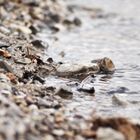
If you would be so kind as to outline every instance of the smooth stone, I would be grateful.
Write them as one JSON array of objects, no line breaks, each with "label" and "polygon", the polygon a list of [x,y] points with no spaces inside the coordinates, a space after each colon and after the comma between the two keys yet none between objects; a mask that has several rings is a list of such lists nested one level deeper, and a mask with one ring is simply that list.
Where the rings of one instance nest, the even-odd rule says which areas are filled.
[{"label": "smooth stone", "polygon": [[[10,92],[11,88],[10,90],[4,89],[1,90],[1,86],[0,88],[0,94],[1,94],[7,97],[11,95],[11,90]],[[1,84],[1,83],[0,82],[0,84]]]},{"label": "smooth stone", "polygon": [[110,128],[99,128],[97,132],[97,140],[125,140],[125,138],[122,133],[121,133]]},{"label": "smooth stone", "polygon": [[6,61],[0,59],[0,69],[2,69],[8,72],[13,73],[13,69],[12,68]]},{"label": "smooth stone", "polygon": [[39,98],[38,99],[37,103],[38,107],[49,108],[53,107],[53,102],[45,100],[46,99]]},{"label": "smooth stone", "polygon": [[55,129],[52,131],[53,135],[59,136],[63,136],[65,134],[64,130],[60,129]]},{"label": "smooth stone", "polygon": [[99,66],[101,70],[102,71],[106,73],[114,72],[115,70],[115,66],[113,62],[110,58],[104,57],[106,58],[103,58],[99,64]]},{"label": "smooth stone", "polygon": [[55,139],[52,135],[49,135],[45,136],[44,140],[55,140]]},{"label": "smooth stone", "polygon": [[110,58],[106,57],[105,57],[101,59],[94,60],[90,61],[93,63],[98,64],[99,68],[100,68],[100,72],[107,73],[113,73],[115,70],[115,66],[113,62]]},{"label": "smooth stone", "polygon": [[91,73],[89,72],[93,73],[91,72],[96,73],[99,71],[99,68],[97,64],[88,63],[84,65],[80,64],[76,64],[66,63],[64,64],[62,64],[58,66],[56,74],[61,76],[65,76],[70,75],[84,73]]},{"label": "smooth stone", "polygon": [[11,45],[7,43],[5,43],[7,42],[0,41],[0,48],[7,48]]},{"label": "smooth stone", "polygon": [[128,102],[123,95],[120,95],[116,93],[116,94],[112,96],[112,103],[117,105],[126,107],[126,106],[130,104]]},{"label": "smooth stone", "polygon": [[[10,34],[12,32],[10,30],[3,26],[0,26],[0,32],[1,32],[6,35]],[[0,4],[1,2],[1,0],[0,0]]]},{"label": "smooth stone", "polygon": [[55,95],[57,95],[61,97],[62,98],[67,99],[71,99],[73,97],[73,93],[71,89],[68,87],[63,86],[61,87],[56,91]]},{"label": "smooth stone", "polygon": [[45,42],[44,42],[41,40],[35,40],[30,43],[34,44],[32,45],[38,48],[44,48],[46,49],[50,46]]},{"label": "smooth stone", "polygon": [[6,83],[10,83],[10,79],[5,75],[6,74],[0,73],[0,82],[3,83],[1,82]]},{"label": "smooth stone", "polygon": [[95,88],[92,86],[90,86],[86,85],[86,86],[79,88],[78,89],[79,92],[83,92],[91,94],[94,94],[95,92]]},{"label": "smooth stone", "polygon": [[32,104],[32,105],[29,106],[29,109],[32,111],[38,110],[38,109],[37,105]]}]

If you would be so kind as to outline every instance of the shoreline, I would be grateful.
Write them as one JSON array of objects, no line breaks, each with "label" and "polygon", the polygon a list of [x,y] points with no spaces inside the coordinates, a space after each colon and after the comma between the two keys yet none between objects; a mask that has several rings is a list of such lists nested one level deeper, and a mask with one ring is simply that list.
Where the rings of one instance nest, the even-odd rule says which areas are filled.
[{"label": "shoreline", "polygon": [[[80,140],[89,139],[106,140],[112,136],[111,140],[136,140],[140,139],[139,133],[140,131],[140,125],[133,123],[127,118],[101,118],[97,116],[94,113],[87,119],[82,116],[77,114],[72,117],[67,117],[65,108],[65,104],[63,104],[62,98],[67,100],[72,98],[73,94],[72,88],[75,88],[77,92],[82,92],[92,96],[97,96],[94,94],[95,90],[92,84],[86,84],[86,82],[92,82],[85,78],[89,77],[93,79],[95,74],[102,73],[108,74],[108,72],[114,72],[115,67],[111,59],[107,58],[100,58],[100,60],[95,60],[88,65],[72,64],[54,62],[53,58],[49,57],[49,54],[44,60],[44,55],[46,55],[49,45],[48,43],[37,38],[37,33],[39,33],[45,28],[52,34],[61,31],[61,26],[65,30],[82,26],[80,18],[73,13],[72,8],[67,6],[64,2],[47,0],[32,2],[25,1],[23,4],[20,0],[11,0],[9,3],[5,1],[0,1],[0,14],[1,18],[0,29],[0,104],[1,108],[0,115],[0,126],[1,139],[14,140],[21,140],[25,139],[30,140],[57,140],[62,139],[67,140]],[[52,76],[68,80],[70,86],[64,83],[64,87],[58,84],[55,86],[48,86],[45,82],[45,78],[51,76]],[[124,105],[123,102],[116,97],[115,102]],[[97,9],[97,17],[101,16],[99,11]]]}]

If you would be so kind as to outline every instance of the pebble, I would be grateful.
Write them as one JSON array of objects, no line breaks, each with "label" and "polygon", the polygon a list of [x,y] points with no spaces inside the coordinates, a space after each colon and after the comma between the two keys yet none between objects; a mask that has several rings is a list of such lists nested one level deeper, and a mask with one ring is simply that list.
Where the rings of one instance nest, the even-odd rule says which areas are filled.
[{"label": "pebble", "polygon": [[81,26],[82,23],[80,19],[76,17],[76,19],[75,17],[73,21],[76,26]]},{"label": "pebble", "polygon": [[121,133],[110,128],[99,128],[97,132],[97,140],[125,140],[125,138],[122,133]]},{"label": "pebble", "polygon": [[57,95],[61,97],[62,98],[67,99],[71,99],[73,97],[73,93],[71,89],[70,88],[66,86],[67,87],[63,86],[61,87],[56,91],[55,95]]},{"label": "pebble", "polygon": [[33,104],[29,106],[29,109],[32,111],[38,110],[38,107],[34,104]]},{"label": "pebble", "polygon": [[11,94],[12,90],[12,87],[11,87],[9,78],[4,74],[0,73],[0,93],[7,95]]},{"label": "pebble", "polygon": [[1,82],[6,83],[10,83],[10,79],[5,75],[6,74],[0,73],[0,82],[3,83]]},{"label": "pebble", "polygon": [[97,64],[88,63],[84,64],[75,64],[69,63],[66,63],[59,65],[57,69],[56,74],[59,76],[73,76],[79,74],[85,74],[85,75],[89,73],[92,73],[93,74],[98,72],[99,70],[99,68]]},{"label": "pebble", "polygon": [[25,34],[31,34],[32,32],[28,27],[24,26],[15,26],[16,29],[21,32]]},{"label": "pebble", "polygon": [[[11,87],[9,86],[9,87],[6,87],[5,85],[4,89],[1,89],[1,85],[0,85],[0,94],[1,94],[7,97],[11,95],[11,91],[8,90],[11,90]],[[1,84],[1,83],[0,83]]]},{"label": "pebble", "polygon": [[11,66],[5,61],[0,59],[0,69],[4,70],[4,71],[13,73],[13,70]]},{"label": "pebble", "polygon": [[45,42],[44,42],[41,40],[34,40],[30,43],[34,44],[32,45],[38,48],[44,48],[46,49],[50,46]]},{"label": "pebble", "polygon": [[130,104],[128,102],[123,95],[116,94],[112,96],[112,100],[113,104],[114,104],[125,107]]},{"label": "pebble", "polygon": [[53,103],[53,102],[45,100],[46,99],[38,98],[37,105],[40,107],[48,108],[52,107]]},{"label": "pebble", "polygon": [[[4,27],[5,26],[0,26],[0,32],[1,32],[6,35],[7,35],[11,33],[9,29]],[[1,0],[0,1],[1,3]]]},{"label": "pebble", "polygon": [[82,130],[82,135],[87,138],[95,138],[96,136],[96,132],[91,130],[84,130],[83,132]]},{"label": "pebble", "polygon": [[101,59],[100,63],[99,64],[100,70],[106,73],[111,73],[115,71],[115,66],[113,62],[110,58],[104,57],[106,58]]},{"label": "pebble", "polygon": [[64,130],[60,129],[54,129],[52,132],[53,135],[59,136],[63,136],[65,134]]},{"label": "pebble", "polygon": [[95,93],[95,89],[92,85],[88,84],[84,84],[84,86],[79,88],[78,89],[79,92],[85,92],[90,94],[94,94]]},{"label": "pebble", "polygon": [[46,137],[42,140],[55,140],[55,139],[52,135],[49,135],[45,136]]}]

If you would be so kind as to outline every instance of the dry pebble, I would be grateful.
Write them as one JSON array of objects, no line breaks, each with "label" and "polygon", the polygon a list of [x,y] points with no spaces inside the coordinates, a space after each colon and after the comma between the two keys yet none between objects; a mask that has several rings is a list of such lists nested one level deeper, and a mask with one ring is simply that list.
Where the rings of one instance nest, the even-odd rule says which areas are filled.
[{"label": "dry pebble", "polygon": [[125,140],[124,135],[123,137],[123,133],[122,135],[121,133],[114,130],[110,128],[100,128],[97,132],[97,140]]}]

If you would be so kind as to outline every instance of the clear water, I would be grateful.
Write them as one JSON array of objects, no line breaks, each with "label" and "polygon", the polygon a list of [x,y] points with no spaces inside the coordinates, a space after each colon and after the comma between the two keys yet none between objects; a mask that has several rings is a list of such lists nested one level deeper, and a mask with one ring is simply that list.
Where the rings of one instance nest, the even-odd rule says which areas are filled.
[{"label": "clear water", "polygon": [[[94,96],[79,94],[75,92],[72,100],[64,101],[67,105],[68,115],[74,114],[89,115],[93,111],[98,114],[108,116],[123,116],[140,119],[140,61],[140,7],[140,1],[136,0],[97,0],[73,0],[69,1],[67,0],[67,3],[80,6],[80,5],[92,8],[99,8],[103,10],[103,15],[108,15],[108,17],[98,18],[91,18],[93,13],[85,11],[80,11],[76,10],[76,13],[82,21],[82,27],[72,29],[68,32],[64,30],[54,35],[60,40],[56,41],[52,41],[49,50],[49,54],[53,57],[55,61],[65,61],[70,62],[85,63],[95,59],[104,57],[108,57],[112,59],[116,66],[116,72],[112,75],[96,75],[94,86],[96,91]],[[120,99],[124,100],[129,103],[126,107],[115,105],[112,101],[112,96],[116,94],[120,95]],[[59,55],[61,51],[65,51],[65,55],[63,58]]]}]

